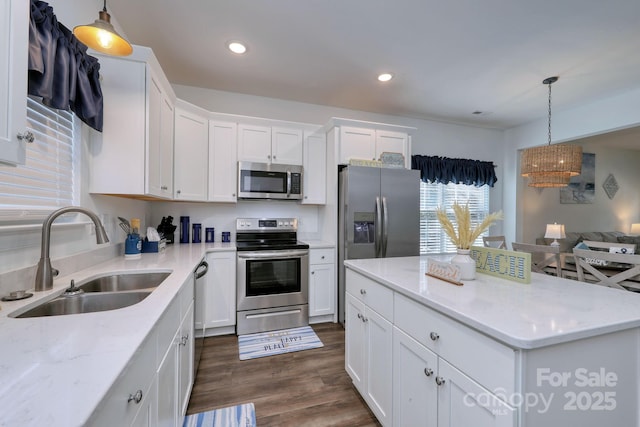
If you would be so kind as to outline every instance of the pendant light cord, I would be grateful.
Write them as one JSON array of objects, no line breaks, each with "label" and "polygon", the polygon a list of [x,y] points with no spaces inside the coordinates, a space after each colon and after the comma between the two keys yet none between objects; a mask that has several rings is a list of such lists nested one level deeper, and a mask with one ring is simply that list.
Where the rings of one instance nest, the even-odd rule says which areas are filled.
[{"label": "pendant light cord", "polygon": [[549,83],[548,86],[549,91],[548,100],[548,145],[551,145],[551,87],[552,83]]},{"label": "pendant light cord", "polygon": [[103,5],[103,12],[107,12],[106,4],[106,0],[104,0]]}]

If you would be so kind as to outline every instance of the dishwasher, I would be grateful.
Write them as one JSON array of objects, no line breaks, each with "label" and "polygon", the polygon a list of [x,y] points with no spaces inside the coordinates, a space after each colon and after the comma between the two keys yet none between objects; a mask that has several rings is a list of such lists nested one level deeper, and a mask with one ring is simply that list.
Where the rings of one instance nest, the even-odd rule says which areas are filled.
[{"label": "dishwasher", "polygon": [[203,259],[194,270],[194,352],[193,375],[194,381],[196,376],[202,354],[204,343],[204,324],[201,320],[202,316],[201,310],[203,307],[203,293],[205,284],[205,280],[204,276],[208,273],[209,264]]}]

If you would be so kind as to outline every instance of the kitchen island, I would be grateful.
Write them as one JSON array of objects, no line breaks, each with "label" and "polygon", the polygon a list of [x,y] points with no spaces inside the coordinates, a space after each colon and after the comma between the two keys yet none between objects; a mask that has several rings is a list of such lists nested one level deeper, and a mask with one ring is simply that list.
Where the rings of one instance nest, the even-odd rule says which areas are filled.
[{"label": "kitchen island", "polygon": [[565,425],[598,426],[607,425],[638,426],[640,323],[640,294],[632,293],[534,273],[530,284],[522,284],[478,273],[476,279],[457,286],[425,275],[428,257],[346,260],[346,369],[360,393],[383,425],[468,426],[518,426]]},{"label": "kitchen island", "polygon": [[[235,251],[235,244],[170,245],[163,253],[144,253],[140,259],[129,260],[119,256],[83,270],[56,278],[53,290],[35,293],[33,298],[12,302],[1,302],[0,319],[0,426],[41,426],[130,425],[133,421],[148,425],[174,425],[173,419],[181,425],[183,420],[175,414],[183,403],[178,401],[178,382],[182,390],[190,388],[193,378],[189,374],[191,352],[185,351],[183,376],[177,374],[182,352],[193,347],[186,344],[193,335],[193,271],[205,254],[212,251]],[[93,313],[27,318],[13,318],[10,314],[22,312],[62,293],[72,278],[79,286],[88,279],[114,273],[152,272],[171,273],[150,295],[138,303],[121,309]],[[168,412],[168,418],[162,419],[163,412]]]}]

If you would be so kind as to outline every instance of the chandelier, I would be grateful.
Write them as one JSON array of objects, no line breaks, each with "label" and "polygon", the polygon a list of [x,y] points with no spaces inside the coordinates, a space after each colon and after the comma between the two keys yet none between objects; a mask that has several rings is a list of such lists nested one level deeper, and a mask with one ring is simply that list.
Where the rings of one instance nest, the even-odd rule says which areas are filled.
[{"label": "chandelier", "polygon": [[548,145],[530,148],[523,151],[521,159],[521,175],[528,178],[528,186],[533,187],[564,187],[568,185],[571,177],[581,174],[582,152],[582,147],[577,145],[567,144],[551,144],[551,85],[557,81],[559,77],[550,77],[543,80],[543,84],[547,84],[549,89],[548,104]]}]

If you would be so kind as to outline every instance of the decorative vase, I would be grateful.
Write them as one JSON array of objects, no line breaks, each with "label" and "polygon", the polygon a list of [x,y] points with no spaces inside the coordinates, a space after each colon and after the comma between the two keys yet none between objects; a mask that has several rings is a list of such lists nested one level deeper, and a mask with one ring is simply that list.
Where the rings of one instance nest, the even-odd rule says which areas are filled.
[{"label": "decorative vase", "polygon": [[457,254],[451,259],[450,264],[459,266],[461,275],[460,278],[462,280],[474,280],[476,273],[476,264],[475,259],[471,258],[469,249],[457,249]]}]

